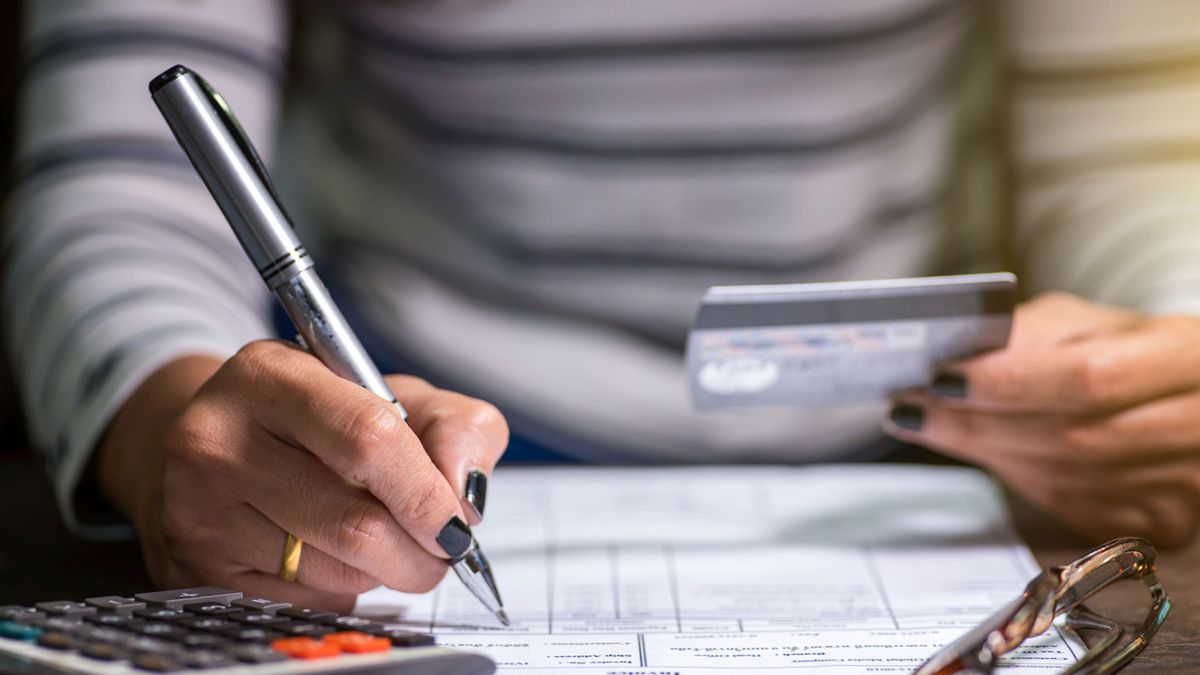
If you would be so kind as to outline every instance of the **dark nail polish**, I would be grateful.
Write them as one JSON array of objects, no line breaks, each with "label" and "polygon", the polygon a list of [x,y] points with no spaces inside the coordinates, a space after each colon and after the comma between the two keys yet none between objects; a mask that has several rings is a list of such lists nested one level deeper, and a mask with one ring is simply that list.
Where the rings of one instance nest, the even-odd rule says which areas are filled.
[{"label": "dark nail polish", "polygon": [[919,407],[901,404],[892,407],[889,416],[892,422],[897,426],[903,429],[911,431],[920,431],[924,423],[924,411]]},{"label": "dark nail polish", "polygon": [[931,385],[931,391],[935,396],[943,398],[966,398],[968,389],[966,380],[964,376],[952,373],[943,373],[937,375],[934,379]]},{"label": "dark nail polish", "polygon": [[473,536],[469,527],[458,517],[454,516],[449,520],[436,537],[438,543],[452,559],[459,558],[470,548]]},{"label": "dark nail polish", "polygon": [[467,476],[465,484],[464,499],[469,506],[474,509],[478,517],[482,519],[484,513],[486,498],[488,478],[482,471],[476,470],[472,470]]}]

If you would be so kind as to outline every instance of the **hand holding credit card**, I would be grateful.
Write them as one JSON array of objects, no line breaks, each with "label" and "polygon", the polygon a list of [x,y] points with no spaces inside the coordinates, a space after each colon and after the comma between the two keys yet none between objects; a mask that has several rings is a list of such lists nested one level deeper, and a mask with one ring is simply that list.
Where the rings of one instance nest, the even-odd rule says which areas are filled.
[{"label": "hand holding credit card", "polygon": [[908,388],[928,386],[938,365],[1007,345],[1016,298],[1016,277],[1010,273],[983,274],[851,282],[715,287],[708,289],[687,342],[686,361],[693,402],[700,409],[741,406],[814,406],[884,399]]}]

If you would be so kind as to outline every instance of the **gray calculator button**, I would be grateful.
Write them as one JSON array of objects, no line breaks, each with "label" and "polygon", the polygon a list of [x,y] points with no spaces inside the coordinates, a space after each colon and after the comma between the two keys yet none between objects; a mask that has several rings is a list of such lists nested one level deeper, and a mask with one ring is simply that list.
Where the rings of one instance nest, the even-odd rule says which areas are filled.
[{"label": "gray calculator button", "polygon": [[138,669],[153,672],[174,672],[183,670],[184,666],[179,661],[173,654],[169,654],[149,652],[135,654],[132,662],[134,667]]},{"label": "gray calculator button", "polygon": [[75,634],[77,638],[85,642],[102,642],[122,645],[129,641],[130,635],[123,631],[112,628],[104,627],[93,627],[82,630]]},{"label": "gray calculator button", "polygon": [[183,610],[202,615],[217,616],[234,613],[243,611],[240,607],[233,605],[216,602],[203,602],[201,603],[191,603],[183,606]]},{"label": "gray calculator button", "polygon": [[236,599],[232,604],[235,606],[255,611],[269,613],[273,613],[281,609],[286,609],[292,607],[291,603],[276,601],[259,597]]},{"label": "gray calculator button", "polygon": [[70,635],[66,633],[57,631],[45,631],[37,639],[38,646],[60,651],[68,651],[74,649],[77,645],[76,640]]},{"label": "gray calculator button", "polygon": [[319,638],[337,631],[336,629],[322,624],[303,622],[292,622],[292,623],[276,627],[275,628],[290,636]]},{"label": "gray calculator button", "polygon": [[401,647],[416,647],[431,646],[435,644],[436,640],[432,635],[395,628],[385,628],[369,633],[376,636],[388,638],[394,646]]},{"label": "gray calculator button", "polygon": [[142,602],[130,597],[114,596],[100,596],[102,597],[87,598],[84,602],[88,605],[96,608],[100,610],[106,610],[125,615],[131,614],[135,610],[145,608],[146,603]]},{"label": "gray calculator button", "polygon": [[216,587],[194,587],[188,588],[135,594],[136,599],[152,605],[164,606],[171,609],[181,609],[184,605],[199,602],[218,602],[227,604],[242,597],[242,593]]},{"label": "gray calculator button", "polygon": [[164,607],[151,607],[134,611],[134,616],[151,621],[173,621],[193,617],[192,613],[177,609],[173,609]]},{"label": "gray calculator button", "polygon": [[369,632],[383,627],[382,624],[373,621],[362,617],[348,616],[336,616],[324,619],[319,622],[341,630],[351,630],[365,632]]},{"label": "gray calculator button", "polygon": [[148,653],[171,654],[176,653],[179,648],[173,643],[151,637],[139,636],[134,636],[125,644],[126,648],[135,653]]},{"label": "gray calculator button", "polygon": [[111,612],[100,612],[100,613],[83,617],[85,622],[98,626],[104,626],[126,630],[133,630],[144,624],[143,620]]},{"label": "gray calculator button", "polygon": [[73,618],[62,616],[49,616],[39,619],[33,620],[30,623],[47,631],[53,631],[71,634],[78,632],[86,627],[78,618]]},{"label": "gray calculator button", "polygon": [[310,608],[296,607],[286,608],[276,611],[277,615],[297,620],[316,621],[323,621],[328,619],[332,619],[338,616],[334,613]]},{"label": "gray calculator button", "polygon": [[182,661],[185,666],[194,669],[201,669],[216,668],[225,666],[234,665],[234,661],[232,657],[223,653],[218,651],[196,649],[198,650],[189,650],[182,655]]},{"label": "gray calculator button", "polygon": [[258,626],[270,626],[290,623],[289,619],[262,612],[241,612],[243,613],[227,615],[226,617],[243,624]]},{"label": "gray calculator button", "polygon": [[201,633],[194,633],[182,637],[179,641],[182,645],[188,648],[218,648],[228,643],[228,640],[218,635]]},{"label": "gray calculator button", "polygon": [[5,621],[12,621],[20,623],[27,623],[37,619],[46,617],[45,613],[35,608],[16,605],[7,605],[0,607],[0,620]]},{"label": "gray calculator button", "polygon": [[144,625],[138,629],[138,632],[148,637],[163,639],[175,640],[189,633],[183,628],[166,623],[152,622]]},{"label": "gray calculator button", "polygon": [[285,636],[281,633],[269,630],[265,628],[254,626],[246,626],[241,628],[227,631],[222,634],[238,642],[249,643],[267,643]]},{"label": "gray calculator button", "polygon": [[105,642],[92,642],[84,644],[80,651],[83,656],[94,659],[104,661],[113,661],[126,659],[127,653],[118,645]]},{"label": "gray calculator button", "polygon": [[73,618],[78,618],[88,614],[93,614],[97,612],[96,608],[85,605],[81,603],[70,601],[50,601],[36,604],[38,609],[52,615],[63,616]]},{"label": "gray calculator button", "polygon": [[287,660],[288,656],[283,653],[266,646],[260,645],[247,645],[234,648],[228,651],[234,658],[241,662],[248,663],[270,663]]},{"label": "gray calculator button", "polygon": [[207,632],[217,632],[238,628],[239,624],[233,621],[211,616],[202,616],[182,620],[177,624],[183,627],[189,629]]}]

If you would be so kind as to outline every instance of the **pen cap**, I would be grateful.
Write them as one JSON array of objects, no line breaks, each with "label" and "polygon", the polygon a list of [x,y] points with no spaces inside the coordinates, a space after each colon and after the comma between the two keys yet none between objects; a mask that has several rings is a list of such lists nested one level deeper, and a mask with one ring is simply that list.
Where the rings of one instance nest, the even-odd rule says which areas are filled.
[{"label": "pen cap", "polygon": [[311,259],[297,237],[259,156],[221,96],[199,76],[182,65],[176,65],[153,79],[149,86],[151,95],[175,136],[227,219],[247,254],[269,287],[273,289],[311,266]]}]

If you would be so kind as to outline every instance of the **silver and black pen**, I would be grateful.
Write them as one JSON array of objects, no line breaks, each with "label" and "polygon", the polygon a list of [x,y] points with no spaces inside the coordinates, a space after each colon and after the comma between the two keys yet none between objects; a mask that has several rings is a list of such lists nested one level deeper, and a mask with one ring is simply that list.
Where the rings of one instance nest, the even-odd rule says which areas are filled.
[{"label": "silver and black pen", "polygon": [[[407,414],[358,340],[314,270],[312,260],[298,239],[262,162],[225,101],[210,85],[190,69],[177,64],[153,79],[148,86],[152,97],[177,139],[233,229],[244,250],[270,290],[276,295],[308,350],[335,373],[358,384],[393,404],[406,420]],[[468,589],[505,625],[509,623],[488,561],[470,531],[456,518],[437,539],[451,557],[449,564]]]}]

